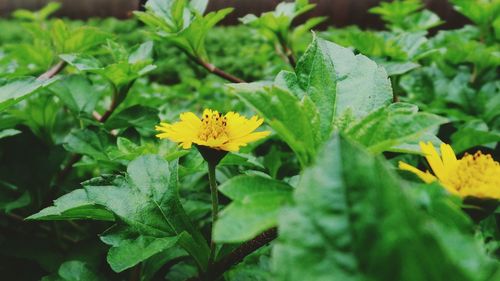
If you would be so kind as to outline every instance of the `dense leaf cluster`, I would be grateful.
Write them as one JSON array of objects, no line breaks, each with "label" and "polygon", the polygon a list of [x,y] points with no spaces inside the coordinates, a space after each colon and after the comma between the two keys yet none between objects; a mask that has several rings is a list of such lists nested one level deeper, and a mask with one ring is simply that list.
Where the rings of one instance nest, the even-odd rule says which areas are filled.
[{"label": "dense leaf cluster", "polygon": [[[438,30],[443,21],[419,0],[399,0],[382,3],[369,11],[381,16],[387,26],[383,31],[365,30],[354,27],[310,32],[325,18],[313,18],[297,26],[293,19],[315,8],[306,0],[280,3],[274,11],[242,17],[239,27],[215,27],[232,9],[206,13],[207,0],[149,0],[144,11],[125,21],[102,19],[83,22],[49,18],[60,6],[53,3],[36,12],[17,10],[12,19],[0,20],[0,231],[0,280],[230,280],[416,280],[500,280],[500,210],[496,200],[464,200],[448,193],[437,183],[429,184],[396,169],[398,159],[425,168],[418,142],[450,143],[458,154],[480,149],[500,161],[500,81],[497,74],[500,63],[500,4],[497,0],[451,1],[457,11],[470,19],[470,24],[456,30]],[[211,201],[206,163],[196,150],[182,150],[174,143],[156,140],[154,126],[162,120],[172,122],[184,111],[200,112],[205,108],[259,115],[273,135],[226,156],[216,168],[221,211],[215,224],[211,222]],[[211,253],[211,240],[216,243],[214,258]]]}]

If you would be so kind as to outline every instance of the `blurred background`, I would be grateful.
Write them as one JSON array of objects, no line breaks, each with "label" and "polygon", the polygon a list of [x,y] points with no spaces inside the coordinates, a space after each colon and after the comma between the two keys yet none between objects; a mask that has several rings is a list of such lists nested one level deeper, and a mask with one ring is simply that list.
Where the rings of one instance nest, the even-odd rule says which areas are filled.
[{"label": "blurred background", "polygon": [[[382,28],[383,24],[379,16],[369,13],[368,9],[377,5],[381,0],[314,0],[310,2],[317,3],[317,8],[298,19],[296,23],[301,23],[307,18],[327,15],[328,19],[321,27],[332,25],[340,27],[356,24],[361,27]],[[56,0],[64,5],[55,15],[59,17],[66,17],[74,19],[85,19],[93,17],[114,17],[122,19],[130,18],[132,11],[140,8],[144,0],[86,0],[82,1],[66,0]],[[209,0],[209,11],[218,10],[227,7],[234,7],[235,11],[224,20],[223,24],[230,25],[238,23],[238,19],[250,13],[257,14],[274,9],[277,4],[284,1],[276,0]],[[448,29],[460,27],[467,23],[467,19],[455,11],[447,0],[423,0],[428,8],[440,16],[446,23],[438,28],[443,29]],[[13,10],[20,9],[38,10],[52,0],[0,0],[0,16],[7,17]]]}]

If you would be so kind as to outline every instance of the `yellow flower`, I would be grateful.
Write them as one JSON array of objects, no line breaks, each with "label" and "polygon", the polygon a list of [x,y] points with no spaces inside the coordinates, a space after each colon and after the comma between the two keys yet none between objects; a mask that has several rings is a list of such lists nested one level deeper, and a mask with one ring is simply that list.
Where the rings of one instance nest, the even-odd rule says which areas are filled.
[{"label": "yellow flower", "polygon": [[221,113],[209,109],[205,109],[201,120],[193,112],[188,112],[180,114],[180,121],[173,124],[163,123],[155,127],[160,133],[155,136],[161,139],[168,139],[175,142],[179,142],[183,149],[187,149],[191,148],[192,144],[209,147],[213,149],[227,151],[238,151],[240,147],[245,146],[249,143],[263,138],[269,135],[270,131],[254,132],[264,121],[256,116],[248,119],[234,112],[228,112],[224,117]]},{"label": "yellow flower", "polygon": [[500,164],[493,159],[490,155],[483,155],[480,150],[473,155],[467,154],[458,161],[450,145],[446,144],[441,144],[441,157],[430,142],[428,143],[420,142],[420,146],[434,174],[429,173],[429,171],[424,172],[403,162],[399,162],[399,168],[403,170],[409,171],[415,174],[428,184],[437,180],[451,193],[462,197],[491,198],[500,199]]}]

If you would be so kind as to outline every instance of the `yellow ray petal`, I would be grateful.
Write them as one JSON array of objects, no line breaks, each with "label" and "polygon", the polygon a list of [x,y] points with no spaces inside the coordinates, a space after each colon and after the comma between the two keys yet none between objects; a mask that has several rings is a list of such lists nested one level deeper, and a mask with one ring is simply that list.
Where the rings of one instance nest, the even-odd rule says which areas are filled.
[{"label": "yellow ray petal", "polygon": [[427,183],[431,183],[435,181],[436,181],[436,177],[435,177],[427,171],[428,172],[424,172],[404,162],[400,161],[399,160],[398,167],[399,165],[399,169],[411,172],[418,176],[421,179],[425,182]]},{"label": "yellow ray petal", "polygon": [[230,142],[243,143],[247,143],[256,141],[266,137],[270,134],[270,131],[264,131],[260,132],[255,132],[241,137],[236,139],[231,139]]},{"label": "yellow ray petal", "polygon": [[442,159],[441,158],[431,142],[426,143],[422,142],[420,142],[421,151],[422,151],[436,177],[442,180],[446,179],[446,174]]},{"label": "yellow ray petal", "polygon": [[447,168],[447,166],[453,166],[457,165],[457,161],[458,161],[452,148],[450,145],[443,143],[442,143],[440,147],[441,154],[444,166],[445,167]]}]

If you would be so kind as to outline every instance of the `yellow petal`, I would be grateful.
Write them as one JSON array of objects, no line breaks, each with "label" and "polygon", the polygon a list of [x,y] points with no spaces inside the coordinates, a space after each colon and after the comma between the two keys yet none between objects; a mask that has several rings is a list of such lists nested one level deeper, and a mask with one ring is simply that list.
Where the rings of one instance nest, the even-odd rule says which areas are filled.
[{"label": "yellow petal", "polygon": [[198,130],[201,125],[201,121],[194,113],[190,112],[185,112],[187,113],[182,113],[180,116],[181,121],[185,123],[183,124],[187,126],[191,129]]},{"label": "yellow petal", "polygon": [[421,179],[425,182],[427,183],[431,183],[435,181],[436,181],[436,177],[435,177],[427,171],[428,172],[424,172],[404,162],[400,161],[399,162],[399,169],[411,172],[418,176]]},{"label": "yellow petal", "polygon": [[453,150],[451,146],[447,144],[443,143],[442,143],[440,147],[441,154],[444,166],[444,167],[448,169],[448,167],[454,167],[457,163],[457,159]]},{"label": "yellow petal", "polygon": [[441,180],[445,180],[446,178],[446,174],[442,159],[441,158],[431,142],[426,143],[422,142],[420,142],[420,146],[423,153],[433,171],[437,178]]},{"label": "yellow petal", "polygon": [[270,131],[264,131],[260,132],[255,132],[241,137],[236,139],[232,139],[230,140],[231,142],[248,143],[256,141],[266,137],[270,134]]}]

